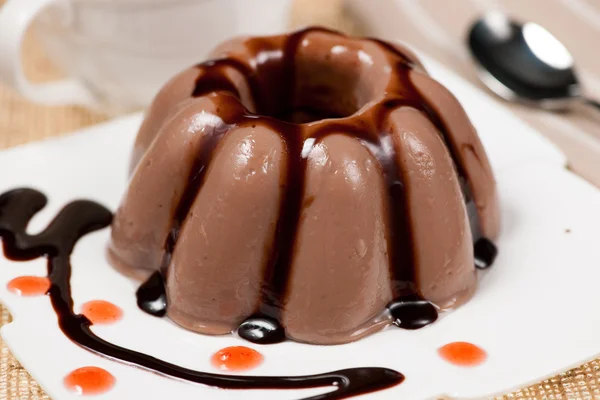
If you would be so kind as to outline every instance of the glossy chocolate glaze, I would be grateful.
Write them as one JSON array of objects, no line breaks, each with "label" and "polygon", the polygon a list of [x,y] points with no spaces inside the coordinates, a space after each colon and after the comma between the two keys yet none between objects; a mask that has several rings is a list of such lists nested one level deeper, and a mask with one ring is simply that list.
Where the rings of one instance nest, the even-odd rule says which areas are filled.
[{"label": "glossy chocolate glaze", "polygon": [[149,277],[138,289],[136,292],[137,304],[140,309],[149,314],[158,317],[162,317],[166,315],[166,310],[167,302],[163,277],[160,272],[156,272]]},{"label": "glossy chocolate glaze", "polygon": [[[199,140],[188,175],[171,221],[162,223],[169,230],[160,269],[166,274],[167,294],[171,293],[169,316],[186,327],[208,333],[223,333],[234,328],[233,321],[240,323],[251,314],[282,322],[294,339],[316,343],[333,343],[358,339],[352,332],[340,333],[339,337],[311,334],[309,324],[301,322],[290,309],[300,310],[305,299],[292,290],[301,271],[293,268],[294,261],[308,254],[299,250],[301,224],[306,225],[316,197],[308,191],[310,161],[316,152],[328,148],[342,134],[345,148],[359,142],[368,152],[364,162],[374,161],[383,179],[382,209],[385,214],[385,253],[388,260],[390,290],[381,292],[375,304],[402,314],[401,327],[417,327],[435,321],[437,310],[422,298],[433,299],[442,307],[454,306],[468,298],[475,284],[474,266],[450,266],[447,275],[455,281],[446,291],[441,269],[437,264],[448,258],[471,259],[473,250],[463,247],[467,240],[494,239],[499,228],[493,176],[483,150],[462,108],[451,95],[428,77],[414,56],[397,46],[370,39],[358,41],[334,32],[312,28],[289,35],[233,41],[215,52],[218,59],[196,66],[195,71],[186,71],[159,95],[138,137],[136,158],[148,150],[148,155],[138,163],[140,171],[157,156],[161,144],[151,143],[157,135],[167,143],[162,137],[179,129],[175,115],[158,122],[154,107],[171,108],[191,121],[198,112],[216,117]],[[204,192],[208,170],[220,168],[216,158],[233,132],[258,131],[277,135],[282,146],[279,203],[272,241],[266,245],[259,298],[255,307],[245,316],[232,313],[228,320],[206,330],[197,325],[188,307],[179,308],[184,286],[172,278],[184,275],[183,269],[174,270],[172,261],[181,230]],[[428,180],[427,169],[433,163],[445,164],[450,185],[440,193],[449,196],[448,213],[459,215],[450,232],[461,237],[458,250],[446,249],[436,258],[429,257],[423,247],[428,235],[423,225],[414,222],[420,191],[434,197],[435,192],[416,185],[415,170]],[[113,252],[126,269],[147,268],[156,270],[155,262],[136,262],[137,255],[124,252],[128,242],[136,243],[134,234],[128,234],[125,222],[135,203],[126,198],[125,207],[113,230]],[[424,131],[417,139],[428,143],[424,151],[415,145],[415,132]],[[195,256],[180,255],[179,266],[192,261]],[[144,222],[132,214],[132,224],[141,227]],[[189,233],[204,226],[195,222],[188,227]],[[338,65],[331,74],[331,57],[336,57]],[[363,314],[378,319],[373,310],[365,309]],[[461,213],[468,213],[465,226],[461,226]],[[358,56],[362,64],[358,67],[351,56]],[[157,253],[157,243],[147,247]],[[460,195],[462,206],[453,202]],[[433,229],[450,229],[441,224]],[[343,92],[353,85],[354,92]],[[186,97],[184,87],[189,87]]]},{"label": "glossy chocolate glaze", "polygon": [[497,256],[498,251],[495,245],[489,240],[485,238],[481,238],[475,242],[474,253],[475,251],[475,264],[477,268],[482,269],[486,269],[490,267],[494,262]]},{"label": "glossy chocolate glaze", "polygon": [[115,345],[97,336],[90,330],[91,322],[83,315],[74,313],[70,282],[71,270],[70,257],[76,243],[82,236],[108,226],[112,218],[111,212],[102,206],[90,201],[76,201],[67,205],[43,232],[33,236],[26,233],[27,226],[32,217],[45,206],[47,200],[43,193],[30,189],[18,189],[0,195],[0,231],[5,257],[17,261],[26,261],[46,256],[48,260],[47,268],[51,286],[48,294],[58,319],[59,327],[70,340],[87,350],[118,361],[169,377],[224,389],[300,389],[322,387],[337,387],[334,392],[313,396],[305,400],[329,400],[342,399],[389,388],[399,384],[405,379],[399,372],[384,368],[355,368],[314,375],[282,377],[221,375],[183,368],[148,355]]},{"label": "glossy chocolate glaze", "polygon": [[419,295],[415,295],[411,296],[406,296],[393,302],[388,305],[388,308],[392,317],[393,324],[400,328],[412,330],[419,329],[435,321],[438,315],[437,310],[430,302],[423,300]]},{"label": "glossy chocolate glaze", "polygon": [[273,344],[283,342],[286,338],[284,329],[276,319],[267,318],[262,316],[253,316],[244,321],[237,330],[237,334],[242,338],[256,344]]}]

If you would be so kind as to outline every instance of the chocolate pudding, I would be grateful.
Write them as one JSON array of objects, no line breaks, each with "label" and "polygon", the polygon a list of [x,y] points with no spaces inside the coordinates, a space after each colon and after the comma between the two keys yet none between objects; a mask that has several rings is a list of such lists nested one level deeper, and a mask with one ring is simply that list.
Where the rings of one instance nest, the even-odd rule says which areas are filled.
[{"label": "chocolate pudding", "polygon": [[499,232],[499,209],[494,178],[485,151],[463,108],[450,92],[429,76],[415,55],[403,46],[312,28],[282,36],[239,38],[220,45],[209,60],[182,72],[163,87],[146,115],[133,151],[131,182],[113,222],[109,255],[112,263],[121,271],[145,281],[139,302],[162,301],[168,317],[187,329],[213,335],[235,332],[252,341],[273,342],[275,337],[317,344],[349,343],[392,324],[413,330],[436,320],[437,310],[456,307],[469,299],[476,287],[476,266],[488,266],[492,259],[478,260],[473,248],[490,249]]}]

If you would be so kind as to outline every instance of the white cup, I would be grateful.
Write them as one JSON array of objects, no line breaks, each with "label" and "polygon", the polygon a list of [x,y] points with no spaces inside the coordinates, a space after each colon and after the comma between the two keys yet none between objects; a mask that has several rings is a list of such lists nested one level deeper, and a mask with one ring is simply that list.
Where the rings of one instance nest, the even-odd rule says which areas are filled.
[{"label": "white cup", "polygon": [[[276,33],[287,29],[292,0],[9,0],[0,10],[0,81],[14,88],[31,101],[50,105],[67,104],[81,105],[114,115],[139,109],[146,106],[163,83],[178,71],[201,61],[212,48],[223,40],[236,35],[264,35]],[[67,79],[43,84],[34,84],[25,77],[21,63],[21,46],[25,32],[32,23],[50,59],[65,72]]]}]

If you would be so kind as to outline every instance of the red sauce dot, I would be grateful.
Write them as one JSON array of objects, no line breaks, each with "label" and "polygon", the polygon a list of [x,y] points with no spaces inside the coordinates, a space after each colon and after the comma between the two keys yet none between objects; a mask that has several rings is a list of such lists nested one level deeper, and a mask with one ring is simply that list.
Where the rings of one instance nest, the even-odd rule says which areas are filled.
[{"label": "red sauce dot", "polygon": [[115,382],[114,376],[107,371],[99,367],[87,366],[74,370],[64,378],[64,385],[71,391],[80,395],[94,395],[106,392],[114,386]]},{"label": "red sauce dot", "polygon": [[45,295],[48,291],[50,289],[51,283],[49,279],[45,277],[29,276],[22,276],[14,279],[10,281],[7,285],[9,291],[18,295],[27,297],[32,296],[36,296]]},{"label": "red sauce dot", "polygon": [[458,366],[468,367],[475,366],[482,364],[487,357],[487,353],[479,347],[473,344],[466,342],[452,342],[438,349],[438,353],[442,358],[451,363]]},{"label": "red sauce dot", "polygon": [[123,312],[119,307],[109,302],[102,300],[95,300],[84,303],[81,308],[81,313],[87,317],[93,324],[110,324],[118,321],[122,318]]},{"label": "red sauce dot", "polygon": [[229,347],[220,350],[212,356],[211,360],[213,365],[220,370],[225,371],[242,371],[254,368],[261,364],[263,361],[263,356],[258,352],[250,348],[243,346],[235,346]]}]

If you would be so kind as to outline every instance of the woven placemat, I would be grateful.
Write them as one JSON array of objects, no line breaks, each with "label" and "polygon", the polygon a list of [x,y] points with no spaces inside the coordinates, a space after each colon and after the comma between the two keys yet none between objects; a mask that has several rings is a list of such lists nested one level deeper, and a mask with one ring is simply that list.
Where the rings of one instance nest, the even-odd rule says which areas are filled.
[{"label": "woven placemat", "polygon": [[[29,103],[7,88],[0,86],[0,149],[55,136],[105,120],[105,116],[76,107],[47,107]],[[535,385],[495,399],[517,399],[531,400],[554,399],[600,399],[600,358]],[[45,400],[49,398],[37,383],[15,359],[0,338],[0,400]],[[339,18],[339,7],[342,0],[296,0],[292,21],[294,25],[304,25],[308,23],[317,23],[346,31],[360,32],[362,28],[347,18]],[[60,74],[45,57],[32,32],[25,41],[24,60],[28,76],[34,81],[44,81],[57,78]],[[7,310],[0,305],[0,326],[9,323],[11,319]],[[515,360],[515,366],[518,367],[519,360]]]}]

